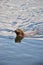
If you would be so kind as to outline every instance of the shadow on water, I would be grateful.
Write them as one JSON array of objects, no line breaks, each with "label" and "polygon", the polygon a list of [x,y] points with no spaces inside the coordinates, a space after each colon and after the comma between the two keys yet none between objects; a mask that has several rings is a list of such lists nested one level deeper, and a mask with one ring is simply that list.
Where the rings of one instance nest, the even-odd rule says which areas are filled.
[{"label": "shadow on water", "polygon": [[23,38],[19,37],[16,37],[15,39],[15,43],[20,43],[21,42]]}]

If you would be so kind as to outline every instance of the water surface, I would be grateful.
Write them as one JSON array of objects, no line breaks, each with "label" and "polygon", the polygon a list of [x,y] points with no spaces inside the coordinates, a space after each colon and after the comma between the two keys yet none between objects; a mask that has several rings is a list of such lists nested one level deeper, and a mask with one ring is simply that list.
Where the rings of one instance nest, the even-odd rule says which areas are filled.
[{"label": "water surface", "polygon": [[[13,1],[9,0],[0,0],[0,65],[43,65],[43,0],[14,0],[16,1],[12,0]],[[15,38],[16,34],[12,32],[9,31],[13,30],[13,32],[16,28],[20,28],[21,29],[25,32],[29,32],[29,31],[34,29],[38,29],[39,33],[39,35],[34,36],[36,37],[30,38],[26,37],[20,42],[22,43],[15,43]]]}]

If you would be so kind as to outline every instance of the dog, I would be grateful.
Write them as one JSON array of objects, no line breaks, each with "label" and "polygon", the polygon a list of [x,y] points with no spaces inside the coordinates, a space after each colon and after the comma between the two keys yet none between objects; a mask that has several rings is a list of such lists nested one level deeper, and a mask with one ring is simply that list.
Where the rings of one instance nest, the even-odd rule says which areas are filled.
[{"label": "dog", "polygon": [[16,35],[15,42],[21,42],[21,40],[25,37],[32,37],[36,35],[37,34],[37,30],[27,31],[29,32],[24,32],[20,29],[16,29],[15,31]]},{"label": "dog", "polygon": [[15,42],[21,42],[21,41],[24,37],[24,33],[21,29],[17,29],[14,31],[16,34]]},{"label": "dog", "polygon": [[28,36],[29,37],[36,35],[37,31],[38,30],[33,30],[26,32],[24,32],[20,29],[16,29],[15,32],[17,37],[23,37],[21,38],[26,37]]},{"label": "dog", "polygon": [[22,37],[23,39],[24,35],[24,32],[20,29],[16,29],[15,32],[17,37]]}]

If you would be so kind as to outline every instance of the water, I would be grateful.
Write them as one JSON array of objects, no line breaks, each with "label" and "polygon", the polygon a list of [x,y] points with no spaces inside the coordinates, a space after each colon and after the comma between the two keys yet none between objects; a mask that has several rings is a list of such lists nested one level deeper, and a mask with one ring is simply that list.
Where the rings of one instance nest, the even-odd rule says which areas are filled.
[{"label": "water", "polygon": [[[0,65],[43,65],[43,0],[14,0],[16,1],[12,0],[13,1],[9,0],[0,0]],[[16,34],[12,32],[9,31],[12,30],[14,31],[16,28],[20,28],[21,29],[25,32],[28,32],[34,29],[38,29],[39,34],[37,35],[32,38],[25,37],[20,43],[15,43],[15,40]]]}]

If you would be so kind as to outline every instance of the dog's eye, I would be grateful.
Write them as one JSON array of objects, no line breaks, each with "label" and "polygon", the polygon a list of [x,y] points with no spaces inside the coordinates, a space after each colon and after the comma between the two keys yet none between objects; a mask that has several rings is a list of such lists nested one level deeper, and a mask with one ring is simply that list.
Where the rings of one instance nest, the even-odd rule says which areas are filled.
[{"label": "dog's eye", "polygon": [[17,32],[17,34],[20,34],[20,32]]}]

